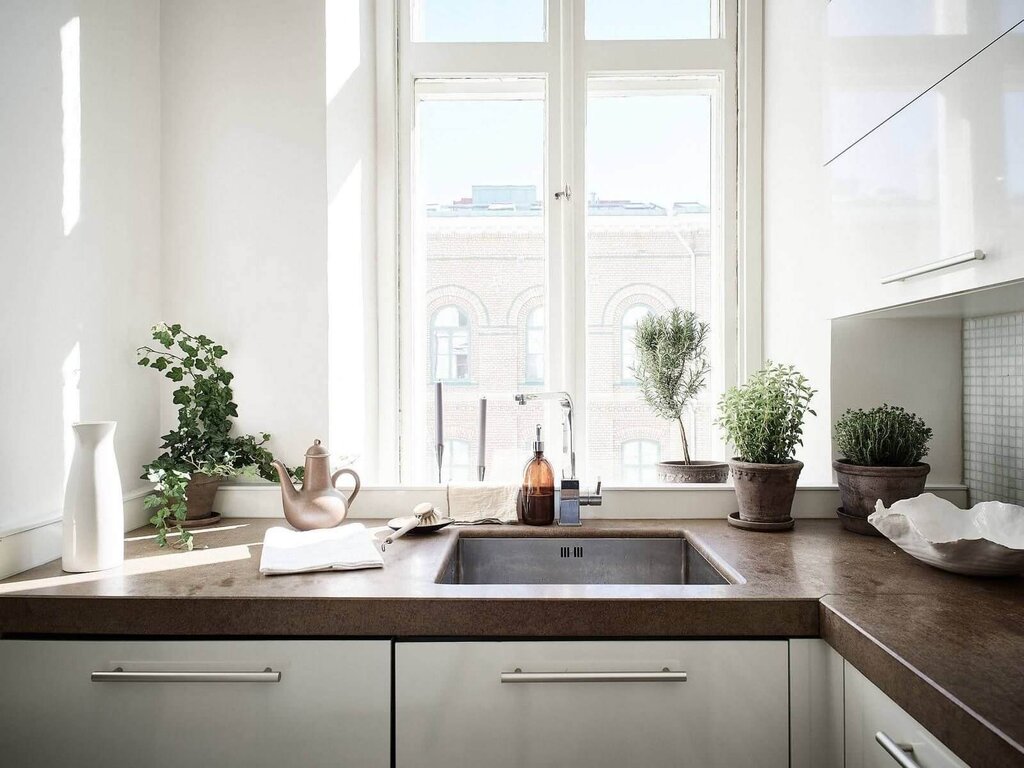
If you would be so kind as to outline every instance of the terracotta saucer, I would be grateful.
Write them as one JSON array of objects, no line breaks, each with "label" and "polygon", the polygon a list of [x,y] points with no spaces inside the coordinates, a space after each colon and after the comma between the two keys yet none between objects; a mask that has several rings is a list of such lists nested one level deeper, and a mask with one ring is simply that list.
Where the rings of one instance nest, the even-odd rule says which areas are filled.
[{"label": "terracotta saucer", "polygon": [[785,531],[794,528],[795,521],[792,517],[782,521],[774,522],[761,522],[741,520],[738,511],[731,513],[728,517],[728,523],[733,526],[741,529],[765,532]]},{"label": "terracotta saucer", "polygon": [[212,512],[210,516],[201,518],[189,519],[174,521],[184,529],[200,528],[215,525],[221,521],[221,515],[216,512]]}]

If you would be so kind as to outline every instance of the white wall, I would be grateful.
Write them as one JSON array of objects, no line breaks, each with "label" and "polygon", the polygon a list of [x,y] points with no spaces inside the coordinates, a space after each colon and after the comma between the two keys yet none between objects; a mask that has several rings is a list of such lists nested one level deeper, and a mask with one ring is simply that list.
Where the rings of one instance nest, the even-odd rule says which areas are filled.
[{"label": "white wall", "polygon": [[933,431],[929,454],[923,459],[932,466],[928,481],[933,484],[958,484],[963,481],[962,370],[962,321],[958,318],[904,319],[879,319],[867,317],[837,319],[832,325],[831,424],[848,408],[870,408],[885,403],[901,406],[919,415]]},{"label": "white wall", "polygon": [[[244,432],[270,431],[274,436],[271,447],[286,463],[298,463],[314,438],[328,439],[328,308],[325,40],[324,0],[175,0],[161,5],[162,161],[162,319],[211,336],[228,348],[227,366],[235,374],[234,389],[239,408],[238,429]],[[176,413],[166,396],[162,401],[164,425],[172,424]]]},{"label": "white wall", "polygon": [[157,446],[157,382],[135,364],[134,350],[158,316],[160,128],[158,0],[5,0],[0,5],[0,233],[0,323],[0,488],[0,534],[55,518],[60,514],[72,420],[118,420],[115,444],[125,492],[139,488],[140,467]]},{"label": "white wall", "polygon": [[830,371],[830,339],[831,295],[825,290],[827,265],[829,194],[822,165],[824,150],[822,95],[823,33],[826,4],[818,0],[790,0],[765,3],[764,136],[764,345],[766,358],[796,365],[819,391],[812,404],[819,416],[809,416],[805,425],[804,446],[796,454],[805,464],[800,483],[819,484],[831,482]]}]

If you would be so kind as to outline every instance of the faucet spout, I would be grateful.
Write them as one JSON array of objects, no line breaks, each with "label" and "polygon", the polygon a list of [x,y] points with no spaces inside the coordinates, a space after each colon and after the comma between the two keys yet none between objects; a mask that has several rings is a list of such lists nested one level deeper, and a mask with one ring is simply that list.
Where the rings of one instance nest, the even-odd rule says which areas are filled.
[{"label": "faucet spout", "polygon": [[562,409],[563,417],[563,453],[568,453],[569,463],[569,479],[576,479],[576,465],[573,428],[573,413],[574,407],[572,398],[567,391],[550,391],[546,392],[515,393],[514,399],[517,404],[522,405],[534,400],[558,400]]}]

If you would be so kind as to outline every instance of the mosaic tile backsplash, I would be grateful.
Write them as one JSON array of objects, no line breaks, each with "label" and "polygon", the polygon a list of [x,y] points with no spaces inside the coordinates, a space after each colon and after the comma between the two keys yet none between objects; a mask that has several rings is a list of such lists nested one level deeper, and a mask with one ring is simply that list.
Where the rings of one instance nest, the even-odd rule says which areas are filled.
[{"label": "mosaic tile backsplash", "polygon": [[1024,505],[1024,312],[965,320],[963,324],[964,474],[972,505],[982,501],[995,500]]}]

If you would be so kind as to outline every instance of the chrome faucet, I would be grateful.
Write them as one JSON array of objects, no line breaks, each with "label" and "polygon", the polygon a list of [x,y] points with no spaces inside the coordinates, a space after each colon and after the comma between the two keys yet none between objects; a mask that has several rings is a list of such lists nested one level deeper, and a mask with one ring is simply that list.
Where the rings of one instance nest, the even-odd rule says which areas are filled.
[{"label": "chrome faucet", "polygon": [[520,405],[535,400],[558,400],[562,408],[563,446],[563,453],[568,453],[569,461],[569,474],[567,478],[563,468],[563,476],[558,488],[558,524],[562,526],[581,526],[580,506],[600,506],[602,502],[600,478],[593,494],[581,494],[579,481],[576,477],[576,466],[573,427],[573,402],[571,397],[566,391],[550,391],[552,392],[520,393],[514,395],[515,402]]}]

